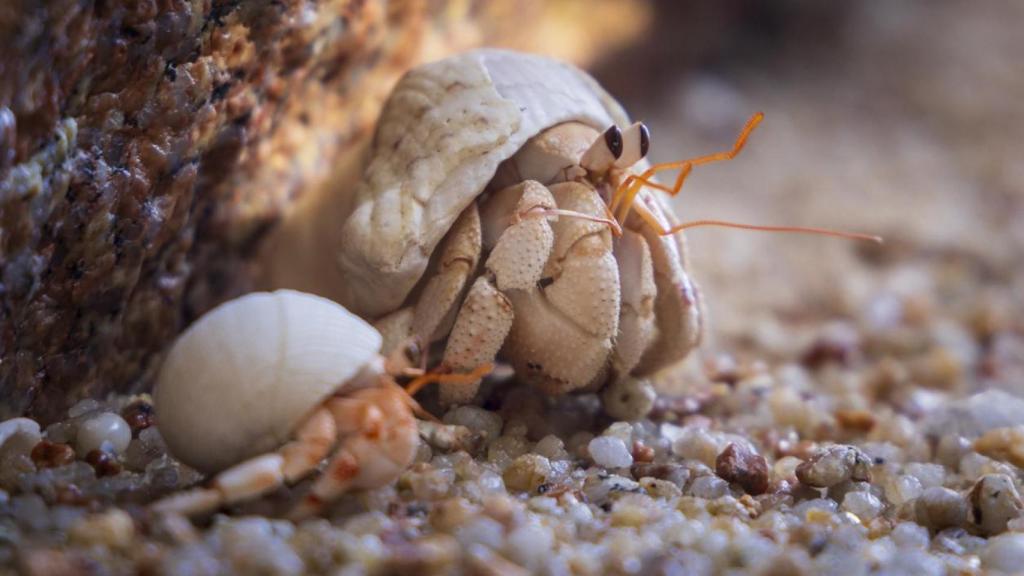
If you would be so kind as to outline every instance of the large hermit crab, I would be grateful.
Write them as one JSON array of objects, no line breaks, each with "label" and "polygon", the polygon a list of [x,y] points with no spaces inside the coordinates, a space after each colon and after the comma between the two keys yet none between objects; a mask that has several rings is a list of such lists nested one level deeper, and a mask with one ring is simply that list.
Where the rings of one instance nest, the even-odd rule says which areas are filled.
[{"label": "large hermit crab", "polygon": [[[643,159],[649,146],[646,127],[630,123],[623,109],[589,76],[573,66],[537,56],[485,48],[415,68],[400,81],[385,104],[362,180],[344,210],[336,256],[342,280],[329,294],[355,312],[376,322],[388,349],[411,337],[443,347],[442,368],[466,373],[500,355],[514,366],[519,376],[549,394],[606,387],[606,408],[617,403],[615,417],[641,417],[654,392],[638,379],[682,359],[701,340],[700,292],[688,276],[683,228],[656,189],[676,193],[693,165],[734,157],[761,116],[753,116],[730,151],[649,168]],[[480,382],[463,379],[442,384],[441,399],[448,404],[470,401]],[[680,169],[671,189],[652,180],[656,170]]]}]

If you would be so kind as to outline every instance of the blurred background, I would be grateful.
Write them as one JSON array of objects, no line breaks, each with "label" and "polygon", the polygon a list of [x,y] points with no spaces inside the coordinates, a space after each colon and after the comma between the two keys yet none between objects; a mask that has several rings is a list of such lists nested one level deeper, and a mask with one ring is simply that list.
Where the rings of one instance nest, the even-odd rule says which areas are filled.
[{"label": "blurred background", "polygon": [[710,311],[710,338],[726,339],[730,347],[786,352],[806,346],[819,319],[861,317],[882,323],[907,314],[906,306],[945,313],[958,306],[985,306],[995,315],[1015,316],[1024,306],[1024,224],[1024,158],[1019,149],[1024,133],[1024,44],[1024,4],[1018,2],[912,1],[845,3],[792,0],[769,3],[735,0],[720,2],[665,2],[654,2],[649,24],[629,46],[600,58],[591,68],[602,83],[652,129],[652,156],[655,161],[677,160],[728,148],[748,116],[760,109],[767,116],[737,160],[697,168],[674,203],[681,219],[717,218],[749,223],[835,227],[883,235],[887,242],[881,247],[821,237],[708,229],[688,231],[693,271],[703,289]]}]

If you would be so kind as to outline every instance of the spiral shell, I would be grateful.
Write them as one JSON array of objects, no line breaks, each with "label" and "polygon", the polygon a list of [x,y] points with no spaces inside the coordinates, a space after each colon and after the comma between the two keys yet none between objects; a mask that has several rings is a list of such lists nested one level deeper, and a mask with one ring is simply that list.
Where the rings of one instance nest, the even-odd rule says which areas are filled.
[{"label": "spiral shell", "polygon": [[360,370],[379,357],[381,336],[374,328],[339,305],[324,298],[290,290],[281,290],[269,293],[253,293],[222,304],[201,317],[177,339],[160,369],[154,400],[160,429],[172,454],[185,463],[203,472],[214,472],[258,454],[273,450],[285,442],[302,419],[320,402],[350,381]]}]

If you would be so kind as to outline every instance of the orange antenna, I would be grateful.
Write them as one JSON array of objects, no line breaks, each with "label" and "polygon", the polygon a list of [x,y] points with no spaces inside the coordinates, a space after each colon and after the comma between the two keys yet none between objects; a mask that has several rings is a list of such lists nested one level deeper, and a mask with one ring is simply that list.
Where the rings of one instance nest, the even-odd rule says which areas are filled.
[{"label": "orange antenna", "polygon": [[[763,112],[757,112],[747,121],[736,140],[731,150],[711,154],[680,161],[655,164],[643,172],[640,176],[630,175],[617,187],[609,204],[613,213],[620,223],[624,223],[629,214],[638,192],[644,185],[664,191],[673,196],[679,193],[687,177],[695,166],[721,161],[730,160],[736,157],[744,147],[751,133],[760,124],[764,117]],[[649,179],[660,171],[679,169],[675,182],[671,188],[653,182]]]},{"label": "orange antenna", "polygon": [[813,234],[854,240],[875,242],[880,244],[884,241],[881,236],[816,227],[783,226],[760,225],[740,223],[714,219],[704,219],[686,222],[666,228],[646,206],[639,203],[637,213],[644,221],[661,235],[670,235],[689,228],[706,227],[721,227],[757,231]]},{"label": "orange antenna", "polygon": [[814,227],[756,225],[709,219],[704,219],[681,223],[663,231],[662,235],[669,235],[686,229],[700,227],[722,227],[758,231],[813,234],[855,240],[869,241],[881,244],[883,240],[882,236]]},{"label": "orange antenna", "polygon": [[469,373],[430,372],[417,377],[405,386],[405,391],[412,397],[426,386],[432,383],[471,383],[479,380],[494,370],[494,363],[485,363],[476,367]]}]

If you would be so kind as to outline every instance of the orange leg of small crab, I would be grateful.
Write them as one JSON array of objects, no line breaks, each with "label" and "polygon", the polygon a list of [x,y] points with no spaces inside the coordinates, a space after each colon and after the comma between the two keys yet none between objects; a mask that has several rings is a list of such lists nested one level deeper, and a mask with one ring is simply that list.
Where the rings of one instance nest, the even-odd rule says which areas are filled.
[{"label": "orange leg of small crab", "polygon": [[[674,196],[680,191],[687,177],[695,166],[721,161],[729,160],[735,158],[744,147],[749,136],[765,116],[762,112],[757,112],[748,120],[736,140],[731,150],[716,153],[680,161],[655,164],[642,173],[639,177],[633,176],[627,177],[617,188],[611,199],[610,205],[619,222],[624,222],[628,215],[637,194],[645,184],[662,190]],[[650,180],[653,175],[659,172],[674,169],[679,169],[675,182],[671,188],[660,185],[653,186]]]},{"label": "orange leg of small crab", "polygon": [[312,472],[320,461],[327,455],[337,439],[337,424],[335,419],[325,407],[313,412],[298,429],[293,439],[275,452],[259,455],[229,468],[215,475],[207,488],[196,488],[165,497],[153,504],[152,509],[158,513],[170,513],[194,516],[211,512],[223,506],[258,497],[286,484],[291,484]]},{"label": "orange leg of small crab", "polygon": [[644,221],[661,235],[671,235],[686,229],[700,227],[722,227],[756,231],[814,234],[847,239],[868,241],[882,244],[883,240],[880,236],[861,233],[842,231],[816,227],[755,225],[711,219],[704,219],[686,222],[666,228],[650,211],[646,206],[637,205],[637,213]]}]

